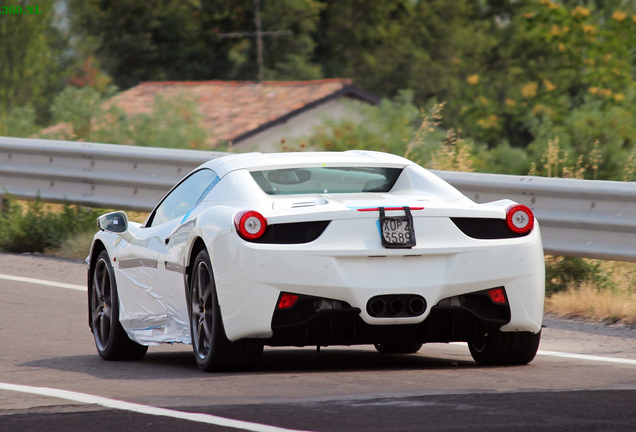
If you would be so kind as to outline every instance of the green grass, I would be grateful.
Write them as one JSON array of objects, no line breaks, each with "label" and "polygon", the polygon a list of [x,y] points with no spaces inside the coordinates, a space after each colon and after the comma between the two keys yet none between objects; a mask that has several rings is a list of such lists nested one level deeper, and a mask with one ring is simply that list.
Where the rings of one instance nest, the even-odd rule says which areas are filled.
[{"label": "green grass", "polygon": [[96,232],[96,218],[104,211],[100,209],[93,209],[66,204],[60,205],[44,204],[38,199],[24,203],[8,195],[5,206],[0,214],[0,249],[9,252],[19,253],[32,252],[44,253],[59,249],[65,240],[72,235],[82,232]]}]

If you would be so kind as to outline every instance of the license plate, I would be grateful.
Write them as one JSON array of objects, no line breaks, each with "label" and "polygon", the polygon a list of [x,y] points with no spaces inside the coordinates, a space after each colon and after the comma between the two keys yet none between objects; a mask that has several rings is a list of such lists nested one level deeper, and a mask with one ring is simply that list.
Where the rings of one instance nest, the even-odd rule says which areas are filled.
[{"label": "license plate", "polygon": [[385,209],[380,206],[380,224],[382,243],[385,248],[411,248],[416,245],[415,235],[413,225],[413,219],[409,208],[404,206],[405,216],[399,216],[387,217],[385,214]]}]

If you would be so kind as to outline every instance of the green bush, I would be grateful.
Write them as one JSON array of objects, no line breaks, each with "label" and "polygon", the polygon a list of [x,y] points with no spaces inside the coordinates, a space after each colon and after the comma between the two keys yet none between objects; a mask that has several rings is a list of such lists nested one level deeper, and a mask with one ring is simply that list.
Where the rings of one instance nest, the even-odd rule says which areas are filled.
[{"label": "green bush", "polygon": [[98,121],[92,132],[92,137],[98,142],[155,147],[192,149],[205,149],[208,132],[202,125],[204,117],[198,112],[196,101],[183,95],[178,95],[167,98],[156,96],[154,100],[151,112],[133,115],[129,115],[119,106],[113,105],[106,111]]},{"label": "green bush", "polygon": [[99,91],[90,87],[79,88],[68,87],[55,98],[52,108],[56,122],[68,124],[69,129],[41,134],[41,138],[89,141],[114,144],[172,148],[205,149],[208,132],[202,125],[204,119],[199,112],[197,101],[180,94],[165,98],[158,95],[154,99],[151,112],[129,115],[120,105],[107,99],[115,94],[113,88],[108,88],[106,94],[102,95]]},{"label": "green bush", "polygon": [[5,207],[0,214],[0,249],[10,252],[18,253],[33,252],[43,252],[59,248],[63,240],[74,233],[91,230],[96,230],[96,217],[103,213],[102,210],[84,208],[65,204],[61,212],[49,210],[39,199],[29,202],[24,206],[12,197],[8,196]]},{"label": "green bush", "polygon": [[439,149],[447,134],[438,127],[443,104],[434,104],[426,111],[418,109],[413,103],[413,91],[400,91],[398,95],[392,99],[384,99],[376,106],[354,102],[349,105],[347,115],[339,119],[327,118],[313,131],[313,136],[298,138],[291,148],[283,146],[283,150],[295,150],[299,145],[301,149],[306,147],[329,151],[364,150],[381,151],[401,155],[422,164],[428,163],[431,159],[431,153]]},{"label": "green bush", "polygon": [[609,276],[601,267],[600,262],[573,257],[567,257],[554,256],[550,257],[546,257],[546,293],[548,296],[558,292],[567,290],[571,286],[576,286],[587,283],[591,283],[600,289],[612,288],[612,285]]},{"label": "green bush", "polygon": [[17,137],[28,137],[36,133],[39,128],[35,123],[36,119],[36,112],[32,107],[27,106],[21,107],[13,108],[11,112],[0,118],[0,136]]},{"label": "green bush", "polygon": [[79,88],[68,86],[59,94],[55,98],[51,108],[55,121],[59,123],[68,123],[72,128],[73,132],[72,139],[89,141],[93,140],[92,134],[93,122],[102,115],[102,108],[103,98],[99,91],[91,87]]}]

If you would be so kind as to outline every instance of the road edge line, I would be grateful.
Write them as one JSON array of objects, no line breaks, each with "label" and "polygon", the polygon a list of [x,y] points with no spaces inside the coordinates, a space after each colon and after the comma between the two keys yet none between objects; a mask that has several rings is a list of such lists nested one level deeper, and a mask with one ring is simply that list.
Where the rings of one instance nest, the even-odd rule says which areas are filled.
[{"label": "road edge line", "polygon": [[30,278],[15,276],[0,274],[0,279],[12,281],[43,285],[46,286],[62,288],[75,290],[87,292],[87,289],[85,286],[63,283]]},{"label": "road edge line", "polygon": [[82,403],[98,405],[108,408],[139,413],[149,415],[160,416],[209,424],[255,432],[308,432],[249,422],[221,417],[209,414],[195,413],[167,409],[123,401],[77,392],[45,387],[37,387],[0,382],[0,390],[14,391],[18,392],[58,398]]}]

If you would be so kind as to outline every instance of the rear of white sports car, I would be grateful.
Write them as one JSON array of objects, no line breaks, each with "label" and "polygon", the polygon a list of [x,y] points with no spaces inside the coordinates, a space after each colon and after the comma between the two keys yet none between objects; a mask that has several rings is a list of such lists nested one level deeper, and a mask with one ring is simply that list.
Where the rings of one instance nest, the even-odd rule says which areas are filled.
[{"label": "rear of white sports car", "polygon": [[165,196],[143,225],[129,222],[123,211],[102,215],[89,258],[89,321],[99,354],[106,360],[142,358],[150,344],[191,342],[198,366],[205,371],[230,369],[250,365],[259,358],[264,346],[312,346],[374,344],[381,353],[414,353],[427,342],[467,341],[474,360],[482,364],[526,364],[534,358],[540,341],[544,294],[544,267],[540,230],[530,209],[507,200],[478,205],[423,168],[403,158],[380,153],[355,151],[340,153],[256,154],[233,155],[208,162],[190,173]]},{"label": "rear of white sports car", "polygon": [[523,364],[532,360],[539,344],[544,298],[544,266],[540,230],[529,209],[507,200],[477,205],[418,165],[379,167],[377,163],[372,166],[255,167],[231,171],[218,183],[219,193],[206,198],[213,205],[215,200],[227,200],[236,184],[241,186],[241,194],[259,196],[248,207],[240,196],[235,200],[234,230],[218,237],[210,244],[215,283],[226,335],[230,340],[261,338],[266,345],[283,346],[375,344],[380,352],[408,353],[417,351],[422,343],[468,341],[473,357],[482,364]]}]

